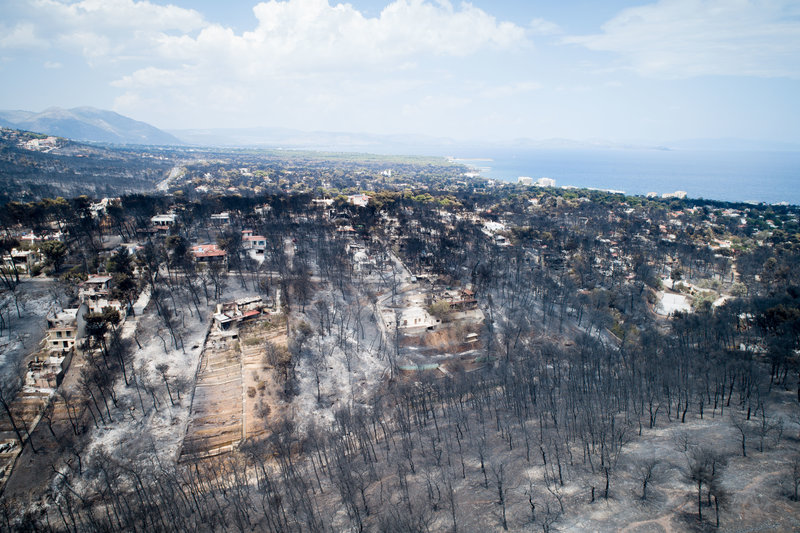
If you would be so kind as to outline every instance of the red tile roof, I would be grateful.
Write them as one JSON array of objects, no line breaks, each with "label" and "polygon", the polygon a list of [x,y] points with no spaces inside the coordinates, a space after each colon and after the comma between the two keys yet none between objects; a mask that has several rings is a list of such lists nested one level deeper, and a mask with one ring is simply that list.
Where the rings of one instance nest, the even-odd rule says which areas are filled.
[{"label": "red tile roof", "polygon": [[205,245],[193,246],[191,250],[193,255],[196,257],[221,257],[226,255],[226,252],[218,247],[217,245],[211,244],[209,245]]}]

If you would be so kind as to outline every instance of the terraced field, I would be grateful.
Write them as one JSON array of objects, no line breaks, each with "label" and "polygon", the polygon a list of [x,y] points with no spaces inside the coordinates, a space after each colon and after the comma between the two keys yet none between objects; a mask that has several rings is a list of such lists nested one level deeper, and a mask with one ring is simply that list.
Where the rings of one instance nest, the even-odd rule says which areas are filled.
[{"label": "terraced field", "polygon": [[203,352],[200,370],[194,393],[191,410],[191,418],[181,452],[181,459],[213,456],[229,451],[242,440],[243,434],[242,414],[243,410],[242,361],[238,340],[232,335],[223,335],[212,333],[209,337]]},{"label": "terraced field", "polygon": [[242,328],[225,332],[212,331],[207,340],[203,352],[191,407],[190,420],[181,450],[181,460],[214,456],[229,452],[244,439],[266,434],[270,421],[280,414],[276,392],[278,388],[274,370],[265,366],[264,359],[265,347],[268,342],[286,348],[286,332],[277,328],[266,318]]}]

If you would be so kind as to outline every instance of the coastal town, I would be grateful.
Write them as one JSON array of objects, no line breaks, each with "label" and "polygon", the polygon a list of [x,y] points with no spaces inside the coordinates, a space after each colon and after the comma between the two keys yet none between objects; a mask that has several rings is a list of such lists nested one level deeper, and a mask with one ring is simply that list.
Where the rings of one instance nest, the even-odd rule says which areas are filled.
[{"label": "coastal town", "polygon": [[157,0],[0,0],[0,266],[0,533],[504,533],[508,532],[733,533],[800,531],[800,101],[800,2],[648,0],[543,2],[415,0],[287,0],[216,2]]},{"label": "coastal town", "polygon": [[[303,524],[318,531],[371,525],[371,507],[391,497],[377,495],[373,467],[389,473],[398,460],[405,465],[392,483],[428,484],[446,456],[452,470],[437,473],[434,490],[465,498],[470,476],[514,502],[492,523],[578,526],[581,515],[598,517],[591,497],[623,506],[639,475],[623,464],[637,464],[651,437],[659,442],[691,427],[686,450],[723,438],[735,450],[737,427],[760,452],[755,459],[743,443],[737,468],[774,468],[768,479],[785,484],[789,430],[792,424],[791,387],[798,359],[793,347],[776,357],[777,342],[791,343],[799,210],[787,205],[735,204],[686,198],[684,193],[627,197],[619,192],[557,187],[549,178],[504,183],[467,176],[469,170],[449,163],[360,161],[348,173],[336,159],[323,166],[302,160],[262,165],[228,156],[229,160],[187,162],[166,172],[159,194],[45,199],[4,205],[1,308],[3,375],[0,453],[4,502],[55,484],[59,496],[44,512],[67,515],[76,493],[91,498],[100,473],[163,479],[148,464],[170,465],[170,477],[203,465],[179,490],[192,492],[197,483],[232,481],[239,473],[210,472],[249,460],[250,467],[305,480],[292,519],[272,517],[274,531]],[[559,418],[560,406],[548,404],[553,421],[540,418],[538,384],[558,379],[557,368],[577,372],[576,361],[590,352],[615,380],[641,379],[636,405],[596,415],[614,427]],[[449,410],[456,398],[494,398],[492,434],[476,442]],[[660,516],[668,518],[691,490],[674,468],[683,456],[665,452],[651,466],[660,471]],[[424,490],[430,523],[483,523],[478,516]],[[186,530],[203,520],[261,522],[243,506],[180,516]],[[696,359],[710,337],[723,340],[718,357],[735,358],[738,366]],[[653,373],[642,376],[623,360],[644,347],[661,355],[646,359]],[[528,393],[517,407],[494,396],[500,389],[509,394],[523,383]],[[756,505],[755,492],[735,493],[728,480],[729,497],[743,506]],[[503,461],[485,465],[480,446],[491,446]],[[615,441],[606,448],[595,448],[589,430]],[[526,493],[540,510],[534,517],[520,502]],[[532,489],[510,469],[525,464]],[[736,407],[751,411],[751,419],[737,426]],[[569,516],[559,507],[569,501],[585,510]],[[347,439],[350,452],[338,449],[330,431]],[[630,507],[624,519],[647,520],[646,513]],[[738,383],[766,378],[747,394]],[[688,365],[685,381],[673,381],[679,365]],[[566,396],[574,376],[552,389]],[[481,410],[462,414],[477,425]],[[78,512],[83,524],[99,510]],[[488,497],[485,509],[496,512],[498,503]],[[617,405],[607,398],[592,408]],[[709,421],[725,419],[725,431]]]}]

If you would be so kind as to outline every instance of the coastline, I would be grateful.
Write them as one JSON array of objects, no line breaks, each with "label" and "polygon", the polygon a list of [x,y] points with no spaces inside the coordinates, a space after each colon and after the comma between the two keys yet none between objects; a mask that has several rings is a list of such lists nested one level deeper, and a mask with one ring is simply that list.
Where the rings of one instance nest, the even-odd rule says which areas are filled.
[{"label": "coastline", "polygon": [[464,164],[485,178],[506,182],[516,182],[519,176],[531,176],[534,181],[542,176],[556,180],[556,186],[616,191],[624,191],[630,195],[645,195],[655,192],[660,196],[678,191],[687,191],[690,198],[735,202],[800,205],[800,152],[736,152],[676,150],[665,151],[643,150],[609,151],[600,150],[545,149],[495,151],[480,157],[465,157],[449,156],[448,160]]}]

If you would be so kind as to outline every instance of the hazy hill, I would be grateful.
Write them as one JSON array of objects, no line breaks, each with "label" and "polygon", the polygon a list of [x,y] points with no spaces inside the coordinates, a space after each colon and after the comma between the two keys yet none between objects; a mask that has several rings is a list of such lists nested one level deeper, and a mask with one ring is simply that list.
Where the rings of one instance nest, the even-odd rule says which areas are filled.
[{"label": "hazy hill", "polygon": [[184,142],[198,146],[273,148],[390,154],[438,155],[457,154],[463,157],[472,157],[489,153],[495,150],[535,151],[540,150],[666,150],[699,151],[800,151],[800,145],[796,144],[732,138],[722,139],[694,139],[663,142],[629,143],[595,139],[581,140],[557,138],[536,139],[520,138],[504,141],[462,140],[424,135],[404,134],[389,135],[360,132],[328,131],[305,131],[287,128],[269,127],[243,128],[174,129],[169,132]]},{"label": "hazy hill", "polygon": [[161,145],[175,145],[182,144],[179,139],[149,124],[126,117],[115,112],[88,107],[65,109],[54,107],[38,113],[19,110],[0,111],[0,125],[11,128],[59,136],[82,141],[122,144]]},{"label": "hazy hill", "polygon": [[161,147],[155,152],[135,147],[113,147],[85,144],[61,138],[54,145],[38,149],[28,147],[28,142],[38,136],[34,133],[9,129],[0,129],[0,205],[10,201],[29,201],[58,196],[72,197],[84,194],[94,197],[115,196],[128,193],[151,191],[157,182],[164,178],[173,164],[171,157],[172,151]]},{"label": "hazy hill", "polygon": [[287,128],[258,127],[254,128],[218,128],[169,130],[175,136],[189,144],[204,146],[233,147],[263,147],[295,149],[393,154],[441,155],[456,143],[452,139],[431,137],[423,135],[382,135],[359,132],[327,131],[304,131]]}]

